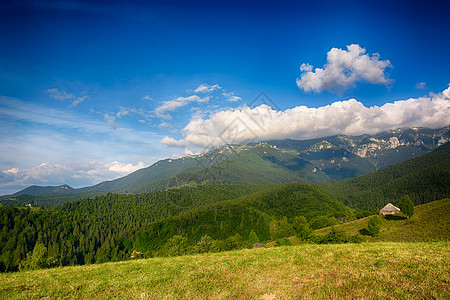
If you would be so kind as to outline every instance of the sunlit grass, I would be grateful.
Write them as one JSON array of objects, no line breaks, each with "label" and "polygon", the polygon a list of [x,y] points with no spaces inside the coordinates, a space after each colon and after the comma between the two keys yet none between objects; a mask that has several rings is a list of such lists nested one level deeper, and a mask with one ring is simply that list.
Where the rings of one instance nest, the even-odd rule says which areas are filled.
[{"label": "sunlit grass", "polygon": [[391,299],[405,298],[424,299],[430,298],[448,299],[450,295],[450,242],[424,243],[377,243],[326,245],[305,244],[298,246],[252,249],[211,254],[141,260],[62,268],[7,274],[0,274],[0,294],[2,299],[39,299],[44,297],[48,299],[73,298],[81,299],[98,298],[175,299],[267,299],[368,298]]},{"label": "sunlit grass", "polygon": [[[352,235],[358,235],[367,241],[402,241],[406,242],[425,241],[438,240],[442,239],[446,240],[450,239],[450,198],[435,201],[415,207],[415,214],[408,220],[401,213],[393,216],[387,216],[382,218],[382,224],[381,231],[378,237],[374,237],[363,235],[360,232],[368,227],[368,221],[372,216],[363,219],[335,226],[339,230],[344,231]],[[315,231],[315,233],[324,235],[330,232],[330,228],[324,228]]]}]

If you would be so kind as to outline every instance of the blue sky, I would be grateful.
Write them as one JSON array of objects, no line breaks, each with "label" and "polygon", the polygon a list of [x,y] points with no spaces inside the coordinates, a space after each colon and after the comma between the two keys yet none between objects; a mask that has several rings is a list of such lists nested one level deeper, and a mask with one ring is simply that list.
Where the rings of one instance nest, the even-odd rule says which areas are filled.
[{"label": "blue sky", "polygon": [[[375,133],[391,127],[414,126],[442,127],[449,124],[450,26],[448,20],[449,1],[182,1],[3,1],[0,5],[0,166],[0,194],[12,193],[31,184],[46,185],[67,184],[80,187],[119,177],[164,158],[181,156],[187,153],[198,153],[223,142],[242,142],[286,137],[301,139],[337,134]],[[223,134],[233,128],[233,139]],[[264,91],[263,98],[255,98]]]}]

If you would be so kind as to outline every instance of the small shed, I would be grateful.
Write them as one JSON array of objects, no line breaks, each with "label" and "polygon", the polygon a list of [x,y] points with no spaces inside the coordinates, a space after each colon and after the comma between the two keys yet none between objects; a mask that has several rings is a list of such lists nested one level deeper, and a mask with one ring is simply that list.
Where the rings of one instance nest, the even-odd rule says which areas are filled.
[{"label": "small shed", "polygon": [[391,215],[400,212],[400,209],[392,204],[390,203],[389,203],[381,209],[379,213],[381,215]]}]

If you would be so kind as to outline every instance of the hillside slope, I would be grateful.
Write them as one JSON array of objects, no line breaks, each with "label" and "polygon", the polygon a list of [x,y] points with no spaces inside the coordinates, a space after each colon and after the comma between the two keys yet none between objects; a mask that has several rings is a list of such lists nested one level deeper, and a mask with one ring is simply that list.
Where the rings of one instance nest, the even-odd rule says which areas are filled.
[{"label": "hillside slope", "polygon": [[317,186],[319,189],[348,206],[356,208],[377,211],[383,207],[387,202],[397,203],[403,195],[408,194],[413,202],[417,205],[448,197],[450,196],[450,144],[448,143],[441,146],[431,153],[426,155],[397,164],[376,172],[345,181],[333,183],[325,183]]},{"label": "hillside slope", "polygon": [[300,294],[305,299],[401,299],[450,299],[448,287],[450,276],[448,270],[450,244],[446,242],[436,243],[387,243],[376,243],[325,245],[304,244],[299,246],[252,249],[176,257],[153,258],[111,263],[49,269],[9,274],[0,274],[0,293],[4,299],[77,299],[81,298],[98,299],[247,299],[298,299]]},{"label": "hillside slope", "polygon": [[[363,234],[368,225],[368,221],[372,216],[351,222],[334,226],[336,229],[347,232],[353,235],[360,235],[364,240],[369,241],[422,242],[434,240],[450,240],[450,198],[438,200],[426,204],[415,206],[415,211],[410,220],[406,220],[401,213],[393,216],[382,216],[382,225],[380,233],[378,237],[372,237]],[[324,228],[314,231],[319,234],[325,234],[330,232],[330,228]]]}]

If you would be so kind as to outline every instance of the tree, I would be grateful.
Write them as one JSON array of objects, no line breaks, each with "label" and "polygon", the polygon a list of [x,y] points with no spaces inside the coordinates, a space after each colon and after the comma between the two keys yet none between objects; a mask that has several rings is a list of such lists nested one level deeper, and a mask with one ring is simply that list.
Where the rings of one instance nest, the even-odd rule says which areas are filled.
[{"label": "tree", "polygon": [[210,236],[206,235],[204,235],[194,247],[194,252],[199,253],[216,252],[217,250],[216,241],[211,238]]},{"label": "tree", "polygon": [[289,237],[295,235],[295,230],[293,226],[288,222],[287,217],[283,217],[278,223],[279,235],[281,237]]},{"label": "tree", "polygon": [[376,215],[369,219],[368,226],[368,232],[374,237],[378,236],[379,233],[381,228],[382,223],[382,219],[377,215]]},{"label": "tree", "polygon": [[303,227],[303,225],[307,224],[307,219],[303,216],[296,216],[293,221],[293,225],[298,234],[299,230],[299,229]]},{"label": "tree", "polygon": [[256,233],[252,230],[249,234],[249,242],[250,246],[252,246],[256,243],[259,243],[259,239]]},{"label": "tree", "polygon": [[414,212],[414,204],[411,200],[409,196],[410,195],[404,195],[400,201],[399,206],[400,210],[406,215],[408,219],[413,216]]},{"label": "tree", "polygon": [[180,235],[174,235],[173,237],[169,239],[163,248],[163,251],[165,255],[172,256],[179,256],[185,254],[187,251],[187,243],[188,239],[187,238]]},{"label": "tree", "polygon": [[19,266],[20,271],[21,270],[34,270],[43,268],[47,267],[47,250],[45,246],[41,243],[36,243],[36,244],[32,252],[28,253],[27,256],[26,260],[22,261]]}]

